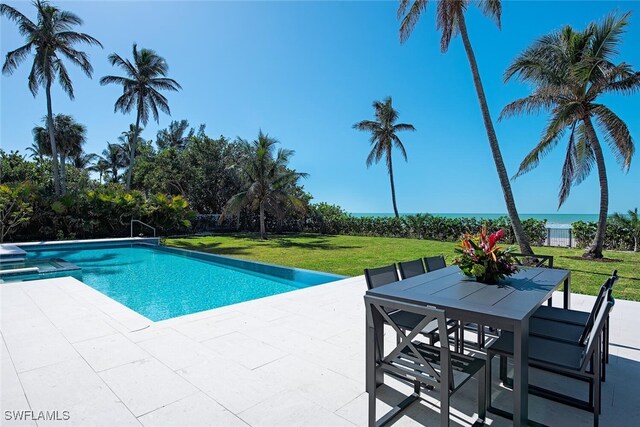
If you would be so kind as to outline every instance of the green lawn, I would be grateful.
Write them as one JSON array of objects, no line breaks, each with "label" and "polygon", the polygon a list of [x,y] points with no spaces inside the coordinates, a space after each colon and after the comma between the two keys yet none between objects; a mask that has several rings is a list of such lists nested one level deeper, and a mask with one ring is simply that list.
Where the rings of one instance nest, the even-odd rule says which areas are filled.
[{"label": "green lawn", "polygon": [[[172,246],[259,261],[328,272],[349,276],[362,275],[363,268],[381,266],[393,262],[409,260],[424,256],[445,255],[448,264],[453,259],[455,243],[410,239],[350,236],[333,236],[310,234],[284,235],[270,236],[269,240],[261,241],[251,234],[236,234],[168,239],[164,243]],[[616,286],[614,294],[618,298],[640,301],[640,253],[609,251],[605,252],[605,257],[618,260],[614,262],[598,262],[586,260],[575,260],[566,257],[580,256],[583,250],[575,249],[540,247],[534,249],[536,253],[553,255],[555,267],[572,270],[572,292],[594,294],[614,269],[618,270],[620,279]]]}]

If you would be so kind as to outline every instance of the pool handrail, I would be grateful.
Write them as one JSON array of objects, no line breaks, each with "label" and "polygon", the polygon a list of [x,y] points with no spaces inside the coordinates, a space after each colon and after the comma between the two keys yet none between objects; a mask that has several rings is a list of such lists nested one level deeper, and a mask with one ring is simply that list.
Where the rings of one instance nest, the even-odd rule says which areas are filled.
[{"label": "pool handrail", "polygon": [[133,239],[133,226],[134,222],[138,223],[147,227],[153,230],[153,236],[155,239],[156,235],[156,228],[155,228],[150,225],[143,222],[139,220],[132,219],[130,224],[131,236]]}]

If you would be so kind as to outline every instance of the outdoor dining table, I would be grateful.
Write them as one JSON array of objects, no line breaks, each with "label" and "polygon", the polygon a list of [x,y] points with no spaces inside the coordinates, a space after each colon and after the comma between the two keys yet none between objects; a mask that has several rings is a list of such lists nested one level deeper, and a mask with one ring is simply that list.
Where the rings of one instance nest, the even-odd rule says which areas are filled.
[{"label": "outdoor dining table", "polygon": [[[465,276],[456,265],[378,287],[367,291],[367,295],[419,305],[432,306],[444,310],[448,318],[509,331],[514,333],[513,414],[513,426],[524,426],[528,425],[528,352],[529,318],[560,286],[564,285],[564,309],[570,308],[570,270],[539,268],[521,268],[517,273],[493,285],[480,283],[471,278]],[[380,313],[367,307],[366,360],[367,391],[382,384],[384,380],[382,372],[376,369],[378,358],[385,354],[384,348],[378,348],[379,352],[375,350],[375,342],[380,346],[384,344],[383,333],[383,319]]]}]

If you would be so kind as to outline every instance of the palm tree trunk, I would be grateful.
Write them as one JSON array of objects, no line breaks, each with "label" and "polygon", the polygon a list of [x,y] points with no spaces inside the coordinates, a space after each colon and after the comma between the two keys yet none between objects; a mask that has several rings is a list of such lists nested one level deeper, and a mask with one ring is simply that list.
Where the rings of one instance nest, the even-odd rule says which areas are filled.
[{"label": "palm tree trunk", "polygon": [[63,197],[66,193],[67,184],[66,177],[66,154],[63,150],[60,153],[60,180],[61,194]]},{"label": "palm tree trunk", "polygon": [[503,192],[504,197],[508,213],[516,240],[520,248],[521,253],[528,255],[533,255],[533,251],[530,245],[519,218],[512,192],[510,184],[493,125],[474,53],[469,38],[464,15],[460,13],[459,20],[459,28],[472,73],[473,79],[477,94],[490,146]]},{"label": "palm tree trunk", "polygon": [[608,183],[605,164],[601,146],[589,117],[585,117],[584,122],[588,137],[594,152],[597,167],[600,186],[600,206],[598,224],[596,234],[591,245],[582,257],[593,258],[603,258],[603,249],[606,232],[607,217],[608,211]]},{"label": "palm tree trunk", "polygon": [[399,215],[397,207],[395,189],[393,174],[393,170],[391,156],[391,152],[387,153],[387,159],[388,171],[390,179],[391,191],[392,200],[394,212],[396,218],[399,218]]},{"label": "palm tree trunk", "polygon": [[58,164],[58,156],[57,147],[55,139],[54,123],[53,118],[51,96],[51,82],[48,80],[46,87],[47,115],[47,124],[51,146],[53,170],[54,192],[55,196],[60,196],[61,192],[59,171]]},{"label": "palm tree trunk", "polygon": [[139,132],[140,116],[140,110],[138,110],[133,140],[130,143],[130,147],[131,153],[130,151],[129,167],[127,172],[126,187],[126,191],[130,191],[131,185],[131,181],[134,164],[135,154],[137,147],[137,140]]},{"label": "palm tree trunk", "polygon": [[264,205],[264,201],[260,201],[260,210],[259,214],[260,224],[260,238],[263,239],[265,238],[265,231],[266,233],[265,226],[265,216]]}]

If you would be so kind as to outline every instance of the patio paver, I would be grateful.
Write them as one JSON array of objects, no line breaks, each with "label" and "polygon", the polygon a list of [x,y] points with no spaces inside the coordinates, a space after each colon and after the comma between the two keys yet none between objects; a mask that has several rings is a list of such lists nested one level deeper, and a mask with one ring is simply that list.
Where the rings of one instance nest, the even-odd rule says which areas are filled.
[{"label": "patio paver", "polygon": [[[55,421],[51,425],[128,425],[313,426],[366,425],[367,395],[364,391],[364,278],[358,277],[158,322],[150,321],[71,277],[0,285],[0,357],[2,426],[36,425],[32,422],[18,422],[4,419],[4,410],[70,411],[69,422]],[[637,386],[640,382],[640,337],[636,323],[640,303],[618,300],[611,317],[611,359],[603,389],[602,426],[634,426],[640,417],[640,407],[637,403]],[[554,425],[591,426],[591,414],[531,396],[530,413],[533,418]],[[452,400],[454,425],[469,426],[474,419],[476,384],[470,381]],[[394,425],[404,426],[437,424],[437,399],[427,395]],[[389,379],[381,391],[380,413],[402,399],[398,391],[409,389]],[[495,404],[510,407],[510,393],[494,384]],[[572,308],[588,310],[593,303],[593,297],[573,295]],[[491,427],[511,425],[507,419],[489,416]],[[532,381],[543,379],[538,372],[531,371]],[[389,331],[385,338],[393,342],[394,334]],[[566,382],[557,387],[571,387]]]}]

